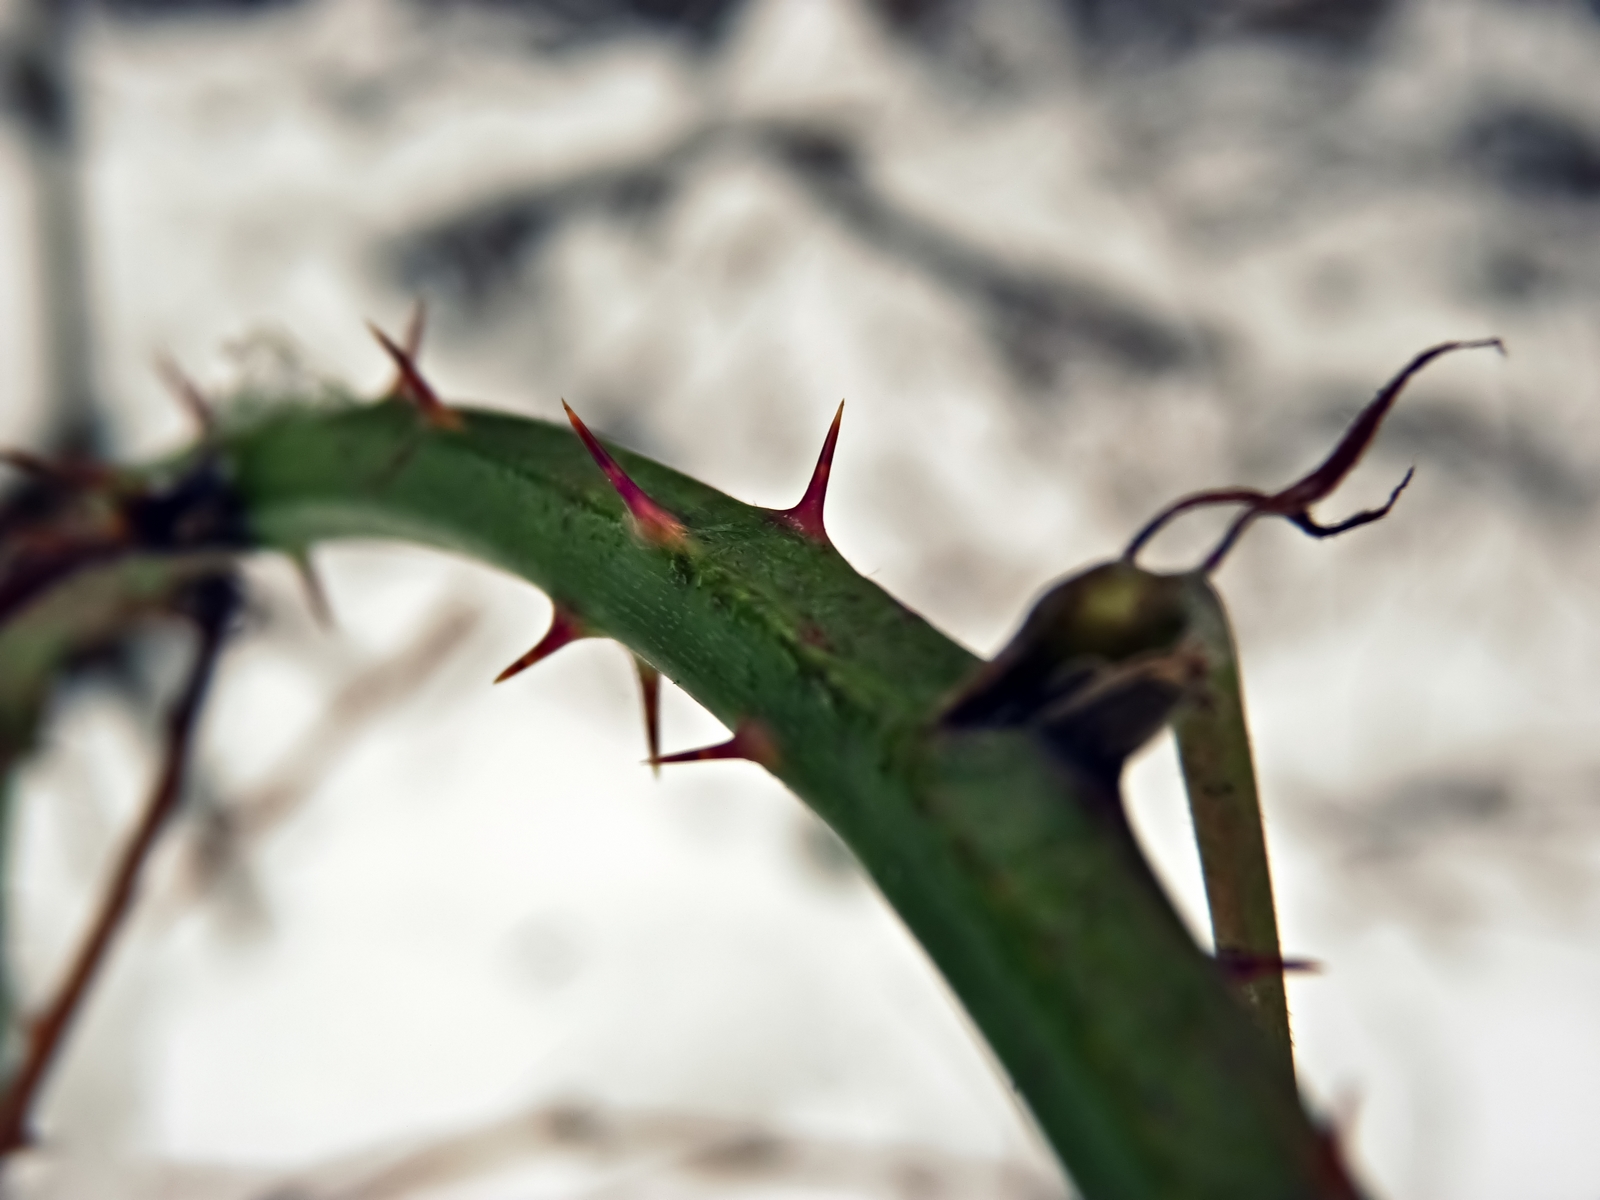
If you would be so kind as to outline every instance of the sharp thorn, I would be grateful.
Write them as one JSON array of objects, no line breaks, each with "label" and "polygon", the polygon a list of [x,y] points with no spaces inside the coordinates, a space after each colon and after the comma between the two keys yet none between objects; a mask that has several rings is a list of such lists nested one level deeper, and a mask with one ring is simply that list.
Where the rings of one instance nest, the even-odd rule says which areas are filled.
[{"label": "sharp thorn", "polygon": [[368,322],[369,329],[396,366],[399,378],[389,394],[405,399],[413,405],[428,424],[438,429],[459,430],[463,424],[461,416],[443,402],[418,369],[411,354],[391,339],[374,324]]},{"label": "sharp thorn", "polygon": [[725,742],[706,747],[652,758],[652,765],[732,759],[752,761],[774,771],[780,761],[777,747],[764,725],[755,720],[745,719],[740,721],[732,737]]},{"label": "sharp thorn", "polygon": [[590,635],[584,623],[575,612],[558,602],[554,609],[551,625],[545,635],[535,646],[505,669],[495,678],[494,683],[498,684],[522,672],[572,642]]},{"label": "sharp thorn", "polygon": [[639,656],[634,654],[633,658],[640,686],[648,754],[653,773],[659,778],[660,752],[660,672]]},{"label": "sharp thorn", "polygon": [[786,510],[774,510],[771,516],[809,539],[826,544],[830,542],[824,523],[824,506],[844,405],[841,401],[827,434],[812,476],[803,495],[797,504]]},{"label": "sharp thorn", "polygon": [[646,494],[626,473],[588,429],[564,399],[562,405],[576,432],[627,508],[636,530],[643,539],[655,545],[676,549],[687,543],[687,530],[680,520]]},{"label": "sharp thorn", "polygon": [[162,353],[157,355],[155,365],[156,371],[168,389],[191,416],[205,441],[212,441],[217,431],[217,419],[213,407],[195,383],[189,378],[169,355]]},{"label": "sharp thorn", "polygon": [[307,548],[302,547],[289,553],[289,558],[295,569],[307,598],[308,605],[316,622],[322,629],[330,631],[336,628],[336,622],[326,590],[316,570]]}]

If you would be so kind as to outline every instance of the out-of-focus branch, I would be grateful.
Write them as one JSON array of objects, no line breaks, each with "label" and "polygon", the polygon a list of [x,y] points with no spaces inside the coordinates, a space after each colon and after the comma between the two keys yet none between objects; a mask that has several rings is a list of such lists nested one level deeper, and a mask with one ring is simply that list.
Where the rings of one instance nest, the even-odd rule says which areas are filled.
[{"label": "out-of-focus branch", "polygon": [[169,717],[161,773],[133,834],[122,853],[92,925],[53,1001],[29,1030],[23,1061],[0,1097],[0,1157],[31,1144],[30,1118],[35,1099],[113,942],[131,912],[143,868],[160,835],[177,808],[182,792],[199,715],[230,623],[239,603],[238,584],[231,575],[216,575],[197,583],[189,594],[191,614],[199,630],[199,642],[188,679]]},{"label": "out-of-focus branch", "polygon": [[796,122],[736,121],[701,127],[649,157],[600,168],[474,205],[407,236],[393,248],[400,277],[412,289],[447,290],[466,308],[484,307],[567,222],[595,213],[631,220],[650,221],[684,185],[691,171],[715,150],[753,152],[795,181],[821,213],[872,252],[898,261],[947,291],[971,311],[1012,373],[1029,386],[1047,385],[1065,361],[1091,354],[1126,370],[1148,373],[1184,369],[1207,353],[1216,336],[1209,330],[1185,331],[1109,283],[1064,269],[1020,265],[914,211],[874,181],[858,144],[840,130]]},{"label": "out-of-focus branch", "polygon": [[736,1190],[754,1185],[783,1185],[858,1196],[936,1195],[951,1200],[1062,1200],[1061,1184],[1053,1171],[1016,1162],[965,1157],[919,1146],[865,1143],[788,1134],[754,1122],[726,1120],[681,1112],[606,1110],[572,1104],[548,1104],[443,1137],[400,1155],[323,1167],[280,1184],[271,1194],[309,1200],[406,1200],[515,1166],[560,1158],[577,1158],[604,1170],[594,1187],[574,1190],[570,1195],[595,1200],[660,1194],[668,1180],[692,1178]]}]

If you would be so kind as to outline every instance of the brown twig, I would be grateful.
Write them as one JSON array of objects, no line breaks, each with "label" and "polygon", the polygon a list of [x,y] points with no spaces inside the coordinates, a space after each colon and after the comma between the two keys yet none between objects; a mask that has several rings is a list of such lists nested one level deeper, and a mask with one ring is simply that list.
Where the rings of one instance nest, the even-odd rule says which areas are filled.
[{"label": "brown twig", "polygon": [[23,1062],[0,1096],[0,1158],[31,1144],[30,1113],[38,1092],[57,1056],[73,1021],[116,936],[130,914],[144,866],[160,834],[178,806],[198,718],[230,622],[238,603],[237,583],[229,576],[214,576],[196,585],[191,613],[201,634],[187,681],[168,718],[162,769],[144,812],[122,853],[94,920],[59,991],[45,1012],[29,1028]]}]

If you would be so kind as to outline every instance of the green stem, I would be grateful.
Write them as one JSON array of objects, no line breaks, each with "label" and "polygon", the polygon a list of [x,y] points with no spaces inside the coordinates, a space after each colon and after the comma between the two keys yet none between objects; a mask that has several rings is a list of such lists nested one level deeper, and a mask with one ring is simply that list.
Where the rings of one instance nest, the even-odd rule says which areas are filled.
[{"label": "green stem", "polygon": [[1105,797],[1023,733],[952,734],[935,729],[934,714],[977,665],[975,658],[851,569],[833,549],[775,524],[768,515],[645,459],[617,452],[624,469],[689,528],[689,543],[676,549],[648,546],[634,537],[620,502],[571,432],[542,422],[470,411],[460,432],[425,428],[412,411],[394,403],[335,411],[282,410],[226,437],[222,451],[262,545],[294,553],[319,540],[349,536],[401,538],[471,556],[523,577],[668,676],[730,727],[759,726],[773,752],[769,767],[846,841],[966,1005],[1086,1196],[1095,1197],[1292,1197],[1351,1195],[1269,1047],[1189,938],[1123,830],[1105,818]]},{"label": "green stem", "polygon": [[1202,575],[1194,575],[1188,593],[1191,633],[1206,649],[1210,669],[1204,682],[1177,708],[1173,721],[1200,856],[1218,958],[1241,966],[1237,990],[1258,1021],[1288,1077],[1293,1078],[1293,1056],[1271,875],[1233,637],[1221,600]]}]

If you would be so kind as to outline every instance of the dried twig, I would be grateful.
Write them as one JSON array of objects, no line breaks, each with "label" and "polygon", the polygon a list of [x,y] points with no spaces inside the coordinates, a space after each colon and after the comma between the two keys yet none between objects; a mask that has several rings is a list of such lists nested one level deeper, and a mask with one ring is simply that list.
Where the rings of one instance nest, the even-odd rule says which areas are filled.
[{"label": "dried twig", "polygon": [[31,1144],[30,1117],[35,1098],[58,1054],[72,1023],[115,938],[131,911],[142,871],[159,836],[176,809],[182,793],[197,721],[230,623],[239,602],[237,583],[231,576],[218,575],[199,582],[191,594],[191,614],[201,633],[188,679],[168,719],[162,769],[147,806],[121,856],[95,918],[60,989],[46,1011],[30,1026],[23,1062],[0,1098],[0,1157]]},{"label": "dried twig", "polygon": [[1339,534],[1386,517],[1413,476],[1409,470],[1384,503],[1376,509],[1364,510],[1330,526],[1321,525],[1310,515],[1310,506],[1329,495],[1343,481],[1367,450],[1381,423],[1409,380],[1435,359],[1457,350],[1491,347],[1506,353],[1498,337],[1469,341],[1445,342],[1422,352],[1385,385],[1352,423],[1336,447],[1318,467],[1279,492],[1268,494],[1255,489],[1239,487],[1209,490],[1189,495],[1167,506],[1146,524],[1130,542],[1122,557],[1131,564],[1141,549],[1172,519],[1193,509],[1236,503],[1246,506],[1202,564],[1199,571],[1210,574],[1219,565],[1249,525],[1259,516],[1282,516],[1309,535],[1321,539]]}]

